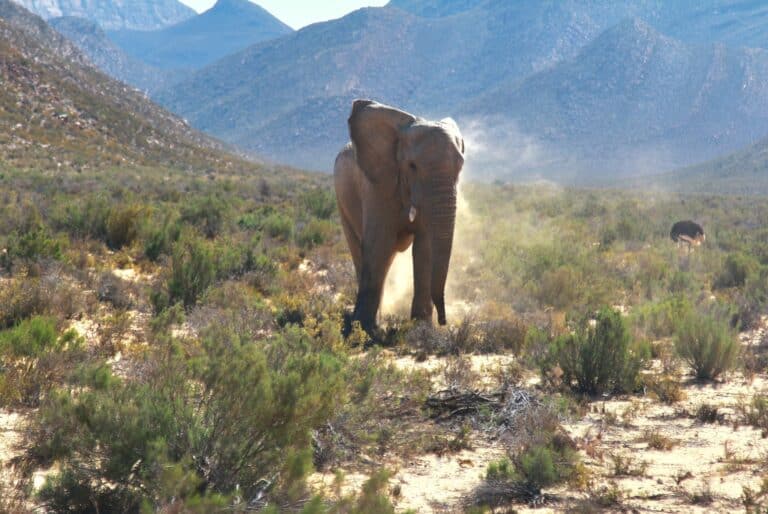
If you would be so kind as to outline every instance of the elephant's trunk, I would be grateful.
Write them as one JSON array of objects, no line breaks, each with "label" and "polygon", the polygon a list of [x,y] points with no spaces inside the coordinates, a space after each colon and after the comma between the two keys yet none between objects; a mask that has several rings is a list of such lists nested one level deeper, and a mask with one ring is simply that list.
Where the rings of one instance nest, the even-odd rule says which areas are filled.
[{"label": "elephant's trunk", "polygon": [[455,222],[457,201],[456,183],[452,181],[435,181],[432,185],[431,219],[432,239],[432,265],[431,292],[432,300],[437,310],[439,325],[446,325],[446,320],[444,292],[451,254]]}]

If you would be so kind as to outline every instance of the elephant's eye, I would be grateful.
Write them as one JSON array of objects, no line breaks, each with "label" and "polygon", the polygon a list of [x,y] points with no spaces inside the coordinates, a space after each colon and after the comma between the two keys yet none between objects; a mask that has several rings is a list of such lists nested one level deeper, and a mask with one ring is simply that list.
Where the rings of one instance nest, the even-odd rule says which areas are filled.
[{"label": "elephant's eye", "polygon": [[411,172],[416,173],[417,171],[417,167],[415,163],[411,161],[409,165]]}]

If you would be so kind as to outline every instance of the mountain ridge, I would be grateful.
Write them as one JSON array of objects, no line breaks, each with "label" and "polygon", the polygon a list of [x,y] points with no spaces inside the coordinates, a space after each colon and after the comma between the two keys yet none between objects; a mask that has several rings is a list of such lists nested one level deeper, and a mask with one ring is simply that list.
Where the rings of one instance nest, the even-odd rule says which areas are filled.
[{"label": "mountain ridge", "polygon": [[273,39],[292,33],[292,29],[260,6],[247,0],[218,0],[214,6],[206,11],[172,26],[152,31],[121,30],[108,32],[108,36],[129,55],[149,65],[165,70],[190,70],[202,67],[239,50],[262,41]]},{"label": "mountain ridge", "polygon": [[177,0],[135,0],[127,3],[114,0],[14,0],[14,2],[45,19],[67,16],[73,16],[88,19],[95,22],[105,30],[127,29],[146,30],[151,30],[175,24],[193,16],[195,11]]},{"label": "mountain ridge", "polygon": [[47,20],[50,25],[80,49],[96,67],[110,76],[139,89],[150,93],[168,86],[182,78],[181,74],[160,69],[146,64],[128,55],[108,38],[106,34],[95,22],[82,18],[68,16]]}]

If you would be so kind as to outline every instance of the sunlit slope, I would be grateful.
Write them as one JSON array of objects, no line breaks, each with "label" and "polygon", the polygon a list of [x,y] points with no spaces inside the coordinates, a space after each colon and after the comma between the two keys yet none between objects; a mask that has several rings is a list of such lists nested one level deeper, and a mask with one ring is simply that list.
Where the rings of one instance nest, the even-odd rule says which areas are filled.
[{"label": "sunlit slope", "polygon": [[168,165],[186,168],[209,168],[231,158],[221,144],[189,127],[185,122],[149,101],[140,93],[94,70],[76,48],[39,18],[7,0],[0,0],[0,79],[4,83],[0,93],[0,157],[5,164],[23,168],[56,169],[60,167],[90,168],[116,164]]}]

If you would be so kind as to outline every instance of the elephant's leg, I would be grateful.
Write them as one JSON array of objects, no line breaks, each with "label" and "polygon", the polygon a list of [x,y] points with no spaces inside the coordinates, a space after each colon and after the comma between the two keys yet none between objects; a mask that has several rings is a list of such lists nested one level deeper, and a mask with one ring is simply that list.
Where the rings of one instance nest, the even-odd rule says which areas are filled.
[{"label": "elephant's leg", "polygon": [[445,307],[444,292],[442,291],[433,291],[432,296],[432,300],[436,308],[438,317],[438,323],[441,325],[446,325],[447,323]]},{"label": "elephant's leg", "polygon": [[433,311],[431,293],[432,267],[432,251],[430,238],[423,235],[417,235],[414,240],[413,247],[414,293],[412,304],[411,315],[412,319],[418,319],[431,321]]},{"label": "elephant's leg", "polygon": [[360,282],[362,261],[362,243],[358,234],[355,230],[354,225],[344,214],[342,210],[341,220],[343,231],[349,247],[356,273],[357,282],[359,287]]},{"label": "elephant's leg", "polygon": [[362,250],[362,261],[357,299],[353,316],[353,320],[359,321],[363,329],[370,333],[376,326],[376,316],[380,305],[386,274],[394,258],[395,239],[393,235],[387,234],[381,234],[379,238],[369,244],[363,243]]}]

